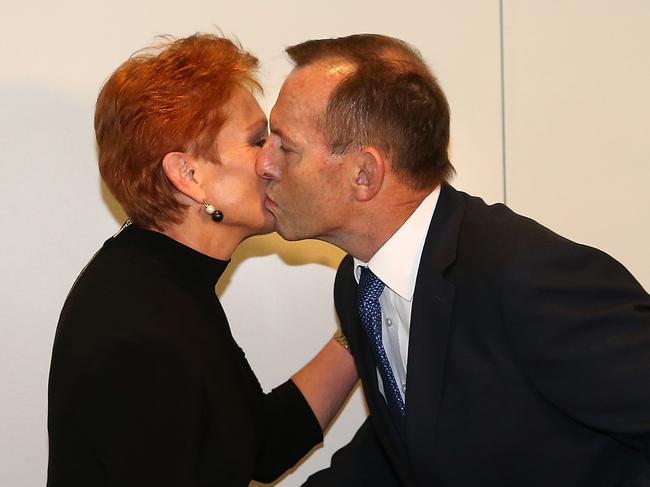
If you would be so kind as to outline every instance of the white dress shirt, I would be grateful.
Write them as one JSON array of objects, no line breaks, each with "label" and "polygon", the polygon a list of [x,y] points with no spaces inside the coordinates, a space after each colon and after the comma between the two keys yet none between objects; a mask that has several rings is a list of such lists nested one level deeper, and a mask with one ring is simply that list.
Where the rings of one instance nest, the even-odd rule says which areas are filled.
[{"label": "white dress shirt", "polygon": [[[379,299],[382,315],[382,339],[384,347],[403,400],[405,400],[409,337],[413,295],[422,252],[431,219],[435,210],[440,192],[440,186],[430,193],[397,231],[393,234],[367,263],[354,258],[354,275],[358,284],[362,265],[367,267],[386,285]],[[382,381],[378,371],[379,390],[384,393]]]}]

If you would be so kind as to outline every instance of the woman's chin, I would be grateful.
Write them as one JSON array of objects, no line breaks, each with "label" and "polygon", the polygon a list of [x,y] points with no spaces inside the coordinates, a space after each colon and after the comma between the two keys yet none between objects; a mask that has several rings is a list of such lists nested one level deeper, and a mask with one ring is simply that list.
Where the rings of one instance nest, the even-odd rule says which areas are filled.
[{"label": "woman's chin", "polygon": [[275,231],[275,218],[268,211],[264,211],[263,219],[260,224],[250,229],[249,236],[257,236],[266,235]]},{"label": "woman's chin", "polygon": [[275,221],[273,218],[271,221],[265,224],[263,228],[260,229],[256,235],[266,235],[271,233],[275,231]]}]

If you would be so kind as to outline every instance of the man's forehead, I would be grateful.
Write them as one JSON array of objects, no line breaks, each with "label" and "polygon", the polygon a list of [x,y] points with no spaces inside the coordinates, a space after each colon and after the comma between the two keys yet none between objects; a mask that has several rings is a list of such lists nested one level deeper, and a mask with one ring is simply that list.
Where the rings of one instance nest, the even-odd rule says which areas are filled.
[{"label": "man's forehead", "polygon": [[354,71],[354,65],[347,61],[338,59],[329,59],[294,68],[288,77],[287,82],[291,81],[298,86],[307,83],[320,85],[325,88],[331,88],[337,85],[344,78]]},{"label": "man's forehead", "polygon": [[297,116],[311,118],[319,116],[325,108],[330,95],[333,90],[344,77],[353,69],[351,63],[330,61],[321,62],[295,68],[289,75],[283,85],[277,103],[273,110],[276,116]]}]

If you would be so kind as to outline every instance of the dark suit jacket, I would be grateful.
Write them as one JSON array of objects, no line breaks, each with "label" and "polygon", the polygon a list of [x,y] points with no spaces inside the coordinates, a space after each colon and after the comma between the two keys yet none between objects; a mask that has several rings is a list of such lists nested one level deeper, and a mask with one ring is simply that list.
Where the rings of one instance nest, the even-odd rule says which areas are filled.
[{"label": "dark suit jacket", "polygon": [[431,222],[420,263],[411,316],[406,399],[407,413],[404,426],[396,427],[378,390],[375,364],[355,311],[356,287],[350,255],[341,262],[335,285],[335,300],[342,327],[349,340],[364,388],[371,415],[350,444],[334,455],[331,468],[311,476],[306,486],[384,485],[478,487],[577,487],[650,486],[650,297],[624,267],[601,251],[571,242],[500,204],[488,206],[481,200],[444,185]]}]

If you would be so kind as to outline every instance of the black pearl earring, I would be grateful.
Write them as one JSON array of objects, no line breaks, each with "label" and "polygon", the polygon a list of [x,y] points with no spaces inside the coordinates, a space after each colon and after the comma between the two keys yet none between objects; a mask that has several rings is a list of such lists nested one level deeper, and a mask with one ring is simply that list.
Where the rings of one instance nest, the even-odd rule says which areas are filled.
[{"label": "black pearl earring", "polygon": [[206,201],[204,201],[203,205],[205,209],[207,214],[211,215],[212,220],[215,222],[220,222],[222,221],[224,217],[223,213],[219,210],[216,210],[214,206],[210,204]]}]

